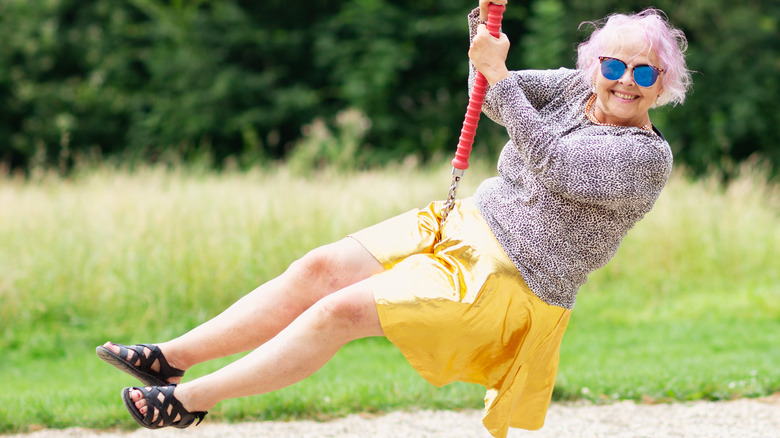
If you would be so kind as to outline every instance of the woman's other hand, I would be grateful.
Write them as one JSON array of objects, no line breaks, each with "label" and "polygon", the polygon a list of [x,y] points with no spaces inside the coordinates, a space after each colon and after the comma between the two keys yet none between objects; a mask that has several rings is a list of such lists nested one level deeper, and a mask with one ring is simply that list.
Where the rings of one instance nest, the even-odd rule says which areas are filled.
[{"label": "woman's other hand", "polygon": [[488,7],[491,3],[499,5],[507,5],[507,0],[479,0],[480,16],[480,21],[486,22],[488,18]]},{"label": "woman's other hand", "polygon": [[[477,70],[484,75],[488,82],[491,86],[510,75],[506,65],[506,60],[510,46],[510,42],[505,34],[501,33],[499,38],[493,37],[485,25],[480,25],[477,30],[477,34],[473,39],[468,53],[469,57]],[[481,0],[486,3],[490,3],[486,0]]]}]

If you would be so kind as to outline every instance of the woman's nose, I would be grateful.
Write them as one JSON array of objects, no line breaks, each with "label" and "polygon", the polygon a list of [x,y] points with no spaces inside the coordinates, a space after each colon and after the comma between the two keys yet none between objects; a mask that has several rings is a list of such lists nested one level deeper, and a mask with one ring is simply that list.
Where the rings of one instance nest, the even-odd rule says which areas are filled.
[{"label": "woman's nose", "polygon": [[628,85],[634,85],[635,83],[633,76],[633,68],[631,67],[627,67],[622,77],[617,80],[621,83]]}]

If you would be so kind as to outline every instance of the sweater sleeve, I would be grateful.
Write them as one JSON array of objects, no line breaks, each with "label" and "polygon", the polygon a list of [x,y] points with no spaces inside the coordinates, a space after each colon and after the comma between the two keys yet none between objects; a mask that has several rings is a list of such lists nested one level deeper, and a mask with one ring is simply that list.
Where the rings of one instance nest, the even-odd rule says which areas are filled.
[{"label": "sweater sleeve", "polygon": [[[550,76],[563,76],[572,70],[564,69],[557,70],[530,70],[512,71],[511,75],[515,77],[517,81],[530,103],[537,109],[541,108],[549,102],[554,93],[555,89],[554,84],[558,81],[550,80]],[[479,9],[475,8],[468,16],[469,32],[469,42],[475,37],[480,22],[479,17]],[[470,96],[473,90],[478,72],[472,62],[469,60],[468,92]],[[495,109],[490,106],[490,102],[486,101],[483,107],[484,113],[496,123],[502,124],[501,120],[495,116]]]},{"label": "sweater sleeve", "polygon": [[[538,112],[568,88],[572,88],[574,82],[582,81],[577,71],[562,68],[557,70],[532,70],[512,71],[510,76],[488,88],[482,110],[490,119],[506,128],[512,144],[524,166],[531,170],[548,189],[576,201],[617,208],[627,204],[645,200],[652,201],[657,197],[670,175],[672,159],[668,144],[654,133],[633,128],[600,127],[587,133],[563,136],[546,124]],[[478,9],[474,9],[468,16],[470,39],[474,37],[480,22]],[[473,89],[477,72],[473,64],[469,61],[469,94]],[[503,165],[499,161],[499,171]],[[512,174],[511,169],[504,173]]]},{"label": "sweater sleeve", "polygon": [[[561,135],[546,123],[524,93],[517,76],[513,75],[495,84],[486,97],[488,113],[506,128],[512,145],[523,166],[535,174],[539,181],[551,191],[576,201],[617,208],[640,201],[651,201],[656,198],[665,184],[671,172],[671,154],[665,141],[651,132],[629,127],[605,127],[601,126],[578,130],[576,134]],[[506,163],[499,163],[499,171],[502,166],[512,166]]]}]

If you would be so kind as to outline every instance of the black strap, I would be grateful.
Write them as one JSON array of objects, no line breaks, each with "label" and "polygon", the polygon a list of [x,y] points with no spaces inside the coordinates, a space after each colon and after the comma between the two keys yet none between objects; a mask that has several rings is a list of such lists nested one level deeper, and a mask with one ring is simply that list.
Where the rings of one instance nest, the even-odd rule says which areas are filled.
[{"label": "black strap", "polygon": [[[169,426],[184,428],[189,426],[197,419],[196,427],[202,421],[207,412],[190,412],[186,410],[178,399],[174,395],[176,384],[161,387],[133,388],[141,391],[147,403],[147,412],[142,421],[151,428],[159,428]],[[158,398],[161,393],[163,396],[162,401]],[[154,416],[158,417],[153,422]],[[178,415],[179,420],[175,421]]]},{"label": "black strap", "polygon": [[[134,352],[129,361],[132,364],[139,363],[138,368],[152,371],[151,367],[155,360],[159,360],[160,368],[158,372],[163,381],[171,377],[182,377],[185,371],[171,366],[167,361],[161,351],[156,345],[150,344],[141,344],[130,346],[125,346],[120,344],[116,344],[120,349],[120,356],[124,358],[127,357],[128,350]],[[144,348],[151,350],[148,356],[144,355]]]}]

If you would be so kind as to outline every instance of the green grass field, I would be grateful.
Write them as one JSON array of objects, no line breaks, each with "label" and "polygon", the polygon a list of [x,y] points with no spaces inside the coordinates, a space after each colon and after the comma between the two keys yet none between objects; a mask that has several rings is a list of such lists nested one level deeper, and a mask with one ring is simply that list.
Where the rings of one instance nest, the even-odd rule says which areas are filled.
[{"label": "green grass field", "polygon": [[[350,232],[446,195],[449,181],[449,165],[428,169],[398,167],[353,174],[322,173],[304,178],[290,175],[284,167],[220,173],[190,169],[141,168],[132,172],[104,167],[83,171],[66,180],[43,173],[28,181],[0,175],[0,383],[0,433],[34,430],[40,427],[129,427],[135,424],[121,405],[119,390],[136,382],[96,358],[93,348],[107,340],[126,343],[162,341],[206,320],[261,283],[275,276],[311,248],[338,239]],[[677,172],[651,214],[630,233],[614,261],[583,286],[562,348],[560,369],[554,396],[558,401],[583,398],[599,402],[622,398],[650,402],[762,396],[780,391],[780,244],[780,190],[757,171],[748,171],[724,188],[709,179],[694,182]],[[349,344],[320,372],[293,387],[271,394],[224,402],[211,412],[210,420],[324,418],[359,411],[377,412],[414,408],[480,408],[483,389],[462,383],[436,389],[418,377],[395,348],[384,340],[370,339]],[[468,196],[493,167],[479,163],[470,168],[459,194]],[[228,362],[230,358],[194,367],[187,376],[202,375]]]}]

